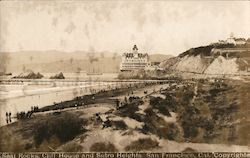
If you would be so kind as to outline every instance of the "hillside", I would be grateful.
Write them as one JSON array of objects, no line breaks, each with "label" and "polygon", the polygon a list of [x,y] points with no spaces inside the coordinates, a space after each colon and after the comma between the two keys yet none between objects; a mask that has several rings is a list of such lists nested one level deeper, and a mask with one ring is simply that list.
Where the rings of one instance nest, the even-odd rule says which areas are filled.
[{"label": "hillside", "polygon": [[152,62],[161,62],[170,58],[174,56],[169,55],[159,54],[151,54],[153,55],[149,55],[149,60]]},{"label": "hillside", "polygon": [[101,52],[101,53],[80,52],[80,51],[74,52],[70,52],[48,51],[26,51],[24,52],[20,52],[6,53],[2,52],[0,53],[0,57],[1,61],[5,61],[3,62],[5,63],[0,65],[1,67],[0,71],[6,70],[6,72],[21,72],[26,69],[31,69],[35,71],[45,70],[46,72],[51,70],[48,69],[57,69],[57,67],[62,66],[60,63],[65,63],[65,67],[71,67],[67,64],[74,61],[87,60],[96,61],[100,58],[110,57],[108,58],[116,57],[116,53]]},{"label": "hillside", "polygon": [[[160,66],[166,70],[170,71],[187,72],[206,74],[232,74],[247,73],[250,61],[250,48],[249,44],[241,45],[242,46],[237,46],[230,44],[218,44],[214,45],[211,45],[192,48],[182,53],[176,57],[168,59],[162,62],[161,62]],[[223,53],[214,53],[214,49],[221,51]],[[240,49],[245,51],[239,52],[238,50]]]},{"label": "hillside", "polygon": [[[98,72],[110,73],[114,72],[118,72],[121,60],[121,56],[117,53],[103,52],[98,53],[78,52],[70,52],[72,53],[53,51],[49,51],[41,52],[32,51],[28,52],[3,53],[0,53],[0,58],[2,62],[0,66],[0,72],[22,72],[26,70],[30,69],[36,72],[76,72],[80,71],[93,72],[93,71]],[[169,58],[171,56],[160,54],[149,55],[150,61],[155,62],[160,62]]]},{"label": "hillside", "polygon": [[38,63],[30,64],[26,64],[17,66],[13,65],[8,66],[7,69],[8,70],[11,72],[21,72],[25,69],[30,69],[34,71],[41,72],[77,72],[81,71],[94,72],[115,72],[119,70],[119,64],[120,60],[119,59],[105,58],[103,59],[98,59],[100,60],[94,62],[90,62],[89,60],[64,60],[52,62]]}]

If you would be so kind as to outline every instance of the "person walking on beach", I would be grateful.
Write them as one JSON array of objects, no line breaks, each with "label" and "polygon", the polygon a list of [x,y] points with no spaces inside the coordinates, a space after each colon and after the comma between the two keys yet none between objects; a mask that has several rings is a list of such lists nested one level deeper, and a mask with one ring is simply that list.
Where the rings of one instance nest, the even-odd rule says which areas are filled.
[{"label": "person walking on beach", "polygon": [[9,122],[11,123],[12,122],[11,119],[11,112],[9,112]]},{"label": "person walking on beach", "polygon": [[9,113],[7,111],[6,114],[6,121],[7,125],[9,122],[9,118],[7,117],[9,117]]},{"label": "person walking on beach", "polygon": [[11,119],[11,112],[7,113],[9,112],[6,112],[6,122],[7,124],[12,122]]}]

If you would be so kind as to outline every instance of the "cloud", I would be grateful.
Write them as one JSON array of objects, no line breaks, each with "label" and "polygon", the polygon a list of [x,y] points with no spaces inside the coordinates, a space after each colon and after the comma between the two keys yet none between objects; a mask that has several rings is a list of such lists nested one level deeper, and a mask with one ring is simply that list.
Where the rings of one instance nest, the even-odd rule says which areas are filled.
[{"label": "cloud", "polygon": [[76,27],[74,23],[72,22],[70,22],[66,28],[65,27],[64,31],[70,34],[70,32],[71,34],[73,30],[74,31]]},{"label": "cloud", "polygon": [[0,51],[42,50],[77,51],[77,50],[101,52],[106,51],[121,53],[125,51],[130,51],[133,44],[138,44],[139,51],[153,53],[163,53],[175,55],[191,47],[209,44],[218,40],[227,38],[231,32],[240,37],[249,37],[250,20],[249,19],[250,11],[249,1],[147,1],[22,1],[21,3],[17,1],[4,1],[0,3],[1,15],[0,21],[1,29],[0,40],[2,45]]}]

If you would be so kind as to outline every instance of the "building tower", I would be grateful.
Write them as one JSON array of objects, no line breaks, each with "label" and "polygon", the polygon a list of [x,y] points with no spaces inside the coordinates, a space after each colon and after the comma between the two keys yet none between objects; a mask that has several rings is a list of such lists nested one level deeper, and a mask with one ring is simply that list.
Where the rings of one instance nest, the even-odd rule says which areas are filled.
[{"label": "building tower", "polygon": [[138,53],[138,49],[136,45],[135,44],[132,50],[133,50],[133,53]]}]

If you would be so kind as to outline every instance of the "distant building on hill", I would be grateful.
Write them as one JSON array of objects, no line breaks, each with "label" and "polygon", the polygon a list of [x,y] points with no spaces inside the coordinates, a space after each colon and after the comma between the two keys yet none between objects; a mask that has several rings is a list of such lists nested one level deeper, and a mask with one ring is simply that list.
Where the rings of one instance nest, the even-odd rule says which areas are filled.
[{"label": "distant building on hill", "polygon": [[225,40],[220,40],[217,42],[216,43],[212,43],[213,45],[220,44],[228,44],[239,45],[243,45],[247,43],[247,40],[244,38],[239,38],[233,37],[235,36],[231,33],[230,37]]},{"label": "distant building on hill", "polygon": [[148,66],[150,65],[149,60],[149,55],[146,53],[138,53],[138,49],[136,45],[135,44],[131,52],[127,53],[123,53],[122,58],[122,60],[120,66],[120,71],[129,71],[133,70],[144,69]]},{"label": "distant building on hill", "polygon": [[246,40],[243,38],[236,38],[235,40],[235,44],[238,45],[242,45],[246,43]]},{"label": "distant building on hill", "polygon": [[229,38],[226,39],[228,40],[223,41],[225,40],[219,40],[219,42],[217,43],[224,44],[229,44],[240,45],[244,45],[246,43],[246,39],[242,38],[238,38],[234,37],[232,33],[231,34]]},{"label": "distant building on hill", "polygon": [[235,39],[235,38],[231,32],[231,34],[229,38],[227,38],[226,43],[229,44],[234,44],[235,45],[236,44]]}]

